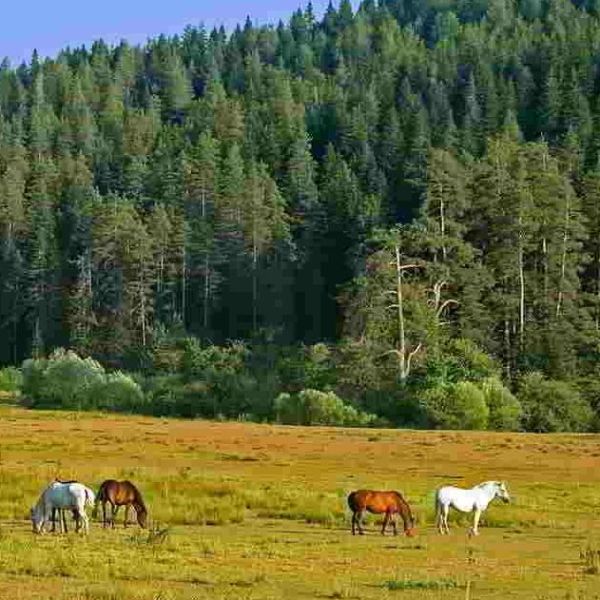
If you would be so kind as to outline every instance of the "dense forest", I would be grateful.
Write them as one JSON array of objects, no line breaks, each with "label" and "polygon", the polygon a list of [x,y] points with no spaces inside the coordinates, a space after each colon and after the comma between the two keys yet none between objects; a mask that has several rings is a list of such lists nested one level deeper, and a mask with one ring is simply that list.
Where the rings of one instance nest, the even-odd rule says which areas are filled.
[{"label": "dense forest", "polygon": [[94,42],[90,48],[65,49],[55,58],[0,66],[0,365],[18,365],[30,356],[41,360],[60,347],[94,358],[107,369],[125,369],[140,378],[161,374],[168,379],[145,385],[146,403],[169,394],[176,413],[270,418],[277,408],[294,411],[317,391],[335,404],[338,393],[356,414],[393,423],[454,427],[523,427],[534,430],[590,429],[600,399],[600,5],[596,0],[364,0],[356,10],[344,0],[317,19],[309,3],[277,26],[257,26],[250,21],[231,32],[189,26],[180,36],[155,38],[142,47]]}]

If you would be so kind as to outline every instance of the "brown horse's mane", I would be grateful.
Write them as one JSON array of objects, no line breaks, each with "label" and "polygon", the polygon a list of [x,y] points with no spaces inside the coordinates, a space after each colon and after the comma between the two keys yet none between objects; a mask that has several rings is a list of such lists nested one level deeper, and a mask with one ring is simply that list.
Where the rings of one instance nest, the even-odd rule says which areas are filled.
[{"label": "brown horse's mane", "polygon": [[134,500],[133,502],[135,510],[139,513],[144,512],[142,513],[147,513],[147,509],[142,496],[140,492],[136,486],[132,482],[128,481],[123,482],[127,484],[132,488],[134,495]]},{"label": "brown horse's mane", "polygon": [[[395,492],[400,504],[401,504],[408,519],[408,526],[414,526],[415,520],[409,505],[404,498],[399,492]],[[407,521],[402,514],[406,527]]]}]

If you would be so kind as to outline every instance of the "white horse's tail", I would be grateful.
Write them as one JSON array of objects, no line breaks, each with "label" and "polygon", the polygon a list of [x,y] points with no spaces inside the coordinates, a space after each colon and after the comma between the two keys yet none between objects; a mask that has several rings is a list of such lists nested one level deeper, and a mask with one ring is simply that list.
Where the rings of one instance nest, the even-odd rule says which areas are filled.
[{"label": "white horse's tail", "polygon": [[442,504],[440,498],[440,489],[437,489],[434,496],[434,502],[435,524],[437,528],[439,522],[442,512]]},{"label": "white horse's tail", "polygon": [[95,498],[94,492],[89,488],[85,486],[84,485],[85,497],[85,501],[84,505],[94,506]]}]

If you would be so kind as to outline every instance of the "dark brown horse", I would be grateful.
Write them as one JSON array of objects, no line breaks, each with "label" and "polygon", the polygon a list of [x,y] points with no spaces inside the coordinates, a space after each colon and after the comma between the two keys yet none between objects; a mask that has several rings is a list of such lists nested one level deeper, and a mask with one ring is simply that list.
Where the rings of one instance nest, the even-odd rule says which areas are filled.
[{"label": "dark brown horse", "polygon": [[102,503],[103,526],[107,528],[109,521],[107,520],[106,507],[107,503],[111,505],[111,514],[110,523],[114,529],[116,516],[120,506],[125,506],[125,511],[124,526],[127,527],[129,510],[131,505],[135,509],[138,524],[144,529],[147,524],[147,510],[141,494],[134,484],[127,480],[126,481],[106,480],[101,484],[96,497],[96,502],[93,515],[97,514],[98,505]]},{"label": "dark brown horse", "polygon": [[404,531],[407,536],[413,536],[415,533],[415,521],[408,504],[400,493],[395,491],[386,491],[358,490],[349,494],[348,499],[348,505],[353,514],[352,519],[352,534],[355,535],[355,529],[358,529],[359,534],[364,535],[364,530],[362,524],[362,520],[366,512],[377,514],[385,514],[381,532],[384,536],[386,527],[391,520],[393,527],[394,535],[397,535],[396,516],[398,513],[403,520],[404,526]]}]

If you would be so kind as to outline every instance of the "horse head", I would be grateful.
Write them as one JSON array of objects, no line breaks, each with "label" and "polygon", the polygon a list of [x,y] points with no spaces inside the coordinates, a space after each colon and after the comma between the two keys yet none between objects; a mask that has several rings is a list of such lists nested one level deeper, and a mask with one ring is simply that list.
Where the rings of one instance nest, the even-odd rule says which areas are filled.
[{"label": "horse head", "polygon": [[36,534],[40,534],[42,530],[42,526],[44,521],[43,516],[39,513],[41,512],[38,507],[34,507],[30,509],[30,519],[32,523],[33,532]]},{"label": "horse head", "polygon": [[414,537],[417,531],[416,528],[417,520],[410,510],[410,509],[406,503],[407,510],[408,508],[408,513],[406,518],[404,522],[404,532],[407,537]]},{"label": "horse head", "polygon": [[510,496],[506,486],[506,482],[502,481],[503,482],[495,482],[495,495],[506,503],[510,502]]},{"label": "horse head", "polygon": [[148,514],[146,509],[144,508],[140,508],[136,507],[136,514],[138,523],[142,528],[146,528],[147,526],[147,520]]}]

